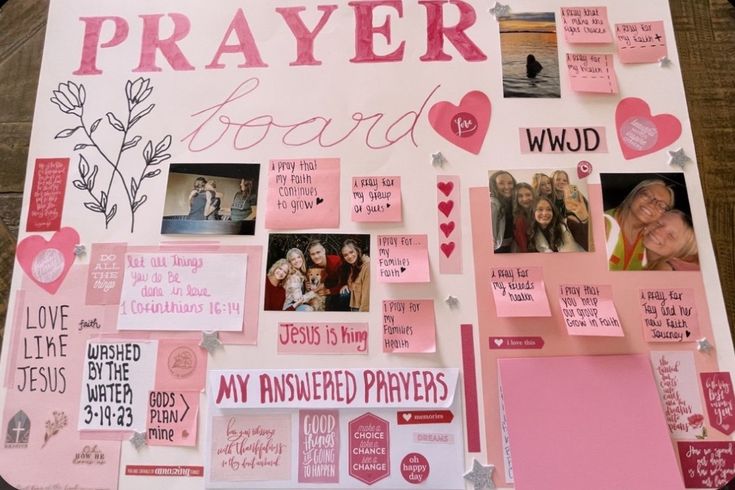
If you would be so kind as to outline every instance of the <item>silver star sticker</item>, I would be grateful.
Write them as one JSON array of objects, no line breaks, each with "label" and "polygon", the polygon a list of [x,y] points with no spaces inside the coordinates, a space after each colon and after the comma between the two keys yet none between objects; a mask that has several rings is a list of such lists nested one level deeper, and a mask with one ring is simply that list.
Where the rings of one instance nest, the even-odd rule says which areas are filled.
[{"label": "silver star sticker", "polygon": [[450,309],[457,307],[459,303],[458,298],[452,295],[450,295],[445,299],[445,303],[449,306]]},{"label": "silver star sticker", "polygon": [[707,338],[702,338],[698,340],[697,341],[697,350],[700,352],[705,353],[705,354],[710,352],[714,348]]},{"label": "silver star sticker", "polygon": [[670,67],[672,63],[668,56],[664,56],[658,60],[660,67],[665,68],[666,68]]},{"label": "silver star sticker", "polygon": [[74,250],[74,254],[76,257],[80,257],[86,254],[86,247],[83,245],[75,245]]},{"label": "silver star sticker", "polygon": [[668,153],[670,156],[669,165],[675,165],[680,167],[683,169],[686,163],[690,162],[691,158],[686,154],[683,148],[680,148],[674,151],[669,150]]},{"label": "silver star sticker", "polygon": [[447,161],[446,159],[441,152],[435,152],[437,153],[432,153],[432,166],[442,168],[443,166]]},{"label": "silver star sticker", "polygon": [[214,332],[210,333],[206,332],[202,332],[202,339],[200,342],[199,346],[207,350],[211,354],[216,350],[222,346],[222,344],[218,337],[218,332]]},{"label": "silver star sticker", "polygon": [[496,2],[493,7],[489,9],[489,12],[497,18],[508,16],[511,8],[507,5]]},{"label": "silver star sticker", "polygon": [[471,470],[464,474],[464,479],[472,483],[474,490],[495,489],[495,486],[492,479],[492,474],[494,470],[494,465],[482,465],[475,459],[473,459],[473,466]]},{"label": "silver star sticker", "polygon": [[134,435],[130,439],[130,441],[137,451],[142,447],[147,445],[146,436],[144,432],[134,432]]}]

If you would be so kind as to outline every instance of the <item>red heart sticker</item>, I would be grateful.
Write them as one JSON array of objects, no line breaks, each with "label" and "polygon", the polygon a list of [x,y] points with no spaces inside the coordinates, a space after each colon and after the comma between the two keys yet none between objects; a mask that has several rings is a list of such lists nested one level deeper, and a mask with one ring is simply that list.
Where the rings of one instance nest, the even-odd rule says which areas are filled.
[{"label": "red heart sticker", "polygon": [[446,181],[448,182],[439,182],[437,183],[437,187],[445,196],[449,196],[452,191],[454,187],[454,183],[450,181]]},{"label": "red heart sticker", "polygon": [[458,106],[446,101],[439,101],[431,107],[428,115],[430,124],[437,133],[451,143],[471,153],[479,154],[489,127],[491,115],[491,103],[486,94],[480,91],[470,91],[462,98]]},{"label": "red heart sticker", "polygon": [[443,216],[449,217],[450,214],[454,206],[454,202],[451,200],[447,200],[449,201],[442,201],[438,203],[438,209],[445,215]]},{"label": "red heart sticker", "polygon": [[650,107],[644,100],[637,98],[627,98],[620,101],[617,107],[615,117],[617,134],[623,155],[626,160],[637,158],[660,150],[672,144],[680,137],[682,129],[680,121],[674,116],[670,114],[651,115]]},{"label": "red heart sticker", "polygon": [[16,257],[26,275],[39,286],[51,294],[55,294],[68,272],[75,258],[74,251],[75,246],[80,240],[77,231],[72,228],[66,227],[56,232],[49,241],[39,235],[29,236],[18,243],[16,251]]},{"label": "red heart sticker", "polygon": [[448,257],[452,254],[455,248],[455,244],[454,242],[450,242],[448,243],[441,243],[440,248],[447,258]]},{"label": "red heart sticker", "polygon": [[450,234],[454,231],[455,227],[455,222],[453,221],[449,221],[451,222],[439,224],[439,226],[441,230],[447,238],[448,238]]}]

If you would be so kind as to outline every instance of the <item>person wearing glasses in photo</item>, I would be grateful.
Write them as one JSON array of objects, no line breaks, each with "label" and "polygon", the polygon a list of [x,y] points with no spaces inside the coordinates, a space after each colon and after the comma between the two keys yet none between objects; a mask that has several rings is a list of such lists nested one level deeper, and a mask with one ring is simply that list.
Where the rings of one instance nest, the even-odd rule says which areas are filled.
[{"label": "person wearing glasses in photo", "polygon": [[657,179],[649,179],[641,182],[634,187],[618,207],[605,212],[606,234],[606,240],[609,270],[644,270],[644,261],[645,251],[643,243],[643,232],[646,227],[656,222],[667,212],[671,210],[674,204],[674,192],[664,181]]}]

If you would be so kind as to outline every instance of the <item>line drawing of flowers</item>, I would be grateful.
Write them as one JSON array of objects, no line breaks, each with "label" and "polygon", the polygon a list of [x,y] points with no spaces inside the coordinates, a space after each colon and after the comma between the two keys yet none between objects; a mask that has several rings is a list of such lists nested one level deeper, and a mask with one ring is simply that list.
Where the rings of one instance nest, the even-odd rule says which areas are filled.
[{"label": "line drawing of flowers", "polygon": [[53,417],[53,421],[48,419],[45,423],[45,428],[44,441],[41,447],[44,448],[49,439],[55,435],[63,428],[67,425],[68,421],[66,414],[62,411],[55,411],[52,413]]},{"label": "line drawing of flowers", "polygon": [[[171,134],[166,134],[155,146],[152,140],[148,140],[141,153],[144,164],[140,173],[133,171],[126,162],[126,175],[121,171],[124,153],[137,147],[144,137],[140,135],[131,136],[131,130],[136,124],[154,110],[156,104],[152,103],[141,109],[141,104],[151,96],[153,89],[149,79],[140,77],[135,80],[127,80],[124,91],[127,103],[127,115],[121,119],[110,110],[104,114],[109,126],[119,133],[119,145],[108,144],[103,147],[95,134],[103,120],[102,116],[96,119],[90,125],[85,117],[86,90],[83,84],[77,84],[72,81],[59,83],[50,100],[62,112],[76,117],[76,125],[62,130],[55,135],[55,139],[69,138],[79,131],[83,134],[82,141],[75,144],[74,151],[80,152],[77,168],[80,178],[71,181],[76,189],[87,192],[89,200],[83,203],[87,210],[104,215],[106,229],[117,214],[119,197],[111,195],[115,181],[124,192],[131,217],[130,224],[130,232],[134,233],[136,213],[148,199],[148,195],[140,192],[145,179],[156,178],[161,172],[161,168],[152,168],[169,159],[171,155],[168,151],[171,144]],[[100,188],[96,188],[99,165],[93,160],[92,155],[110,167],[111,173],[107,183]]]}]

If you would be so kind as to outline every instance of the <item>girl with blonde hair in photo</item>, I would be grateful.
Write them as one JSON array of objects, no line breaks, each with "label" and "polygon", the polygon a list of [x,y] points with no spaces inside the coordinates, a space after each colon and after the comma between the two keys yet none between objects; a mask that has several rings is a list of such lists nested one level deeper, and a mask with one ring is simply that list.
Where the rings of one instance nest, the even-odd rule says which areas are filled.
[{"label": "girl with blonde hair in photo", "polygon": [[645,249],[645,270],[699,270],[698,251],[695,234],[690,218],[684,212],[675,209],[666,213],[655,223],[646,227],[643,232],[642,242]]},{"label": "girl with blonde hair in photo", "polygon": [[674,204],[674,191],[661,179],[648,179],[640,182],[632,189],[618,207],[605,212],[608,264],[610,270],[642,270],[644,261],[644,248],[642,238],[644,228],[656,222],[667,212],[671,210]]}]

